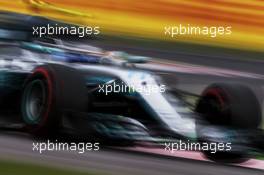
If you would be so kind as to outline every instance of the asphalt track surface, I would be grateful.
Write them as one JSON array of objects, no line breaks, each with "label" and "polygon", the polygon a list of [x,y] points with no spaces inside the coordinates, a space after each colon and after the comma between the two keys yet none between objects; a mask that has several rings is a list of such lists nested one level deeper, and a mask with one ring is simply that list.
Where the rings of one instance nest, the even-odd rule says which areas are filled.
[{"label": "asphalt track surface", "polygon": [[[263,171],[228,165],[218,164],[210,162],[205,162],[180,158],[171,158],[146,154],[142,154],[111,149],[102,150],[95,152],[87,152],[84,154],[79,154],[75,152],[46,152],[42,154],[32,151],[32,142],[35,140],[26,134],[2,132],[0,136],[0,158],[42,164],[46,164],[52,166],[58,166],[62,168],[73,168],[82,171],[90,170],[104,174],[123,175],[130,174],[137,175],[170,175],[174,174],[185,175],[195,175],[199,174],[206,175],[220,175],[224,174],[235,175],[259,175],[264,174]],[[249,85],[255,91],[261,103],[263,97],[264,77],[263,79],[264,71],[263,67],[264,62],[260,61],[243,61],[235,59],[214,59],[214,61],[206,57],[194,56],[187,54],[183,58],[176,54],[167,53],[162,53],[158,58],[167,58],[161,62],[157,61],[150,64],[164,70],[160,72],[170,72],[170,74],[163,74],[171,76],[167,80],[171,86],[198,94],[209,84],[215,82],[237,82]],[[145,53],[133,47],[132,53],[143,53],[140,55],[148,55],[148,52]],[[176,66],[185,67],[186,65],[186,69],[180,69]],[[101,45],[107,49],[109,46]],[[203,66],[211,69],[205,69]],[[214,68],[221,68],[219,70]],[[186,59],[188,57],[191,59]]]},{"label": "asphalt track surface", "polygon": [[27,135],[8,134],[7,133],[0,135],[1,142],[0,143],[0,150],[1,158],[16,161],[26,162],[51,166],[54,166],[65,169],[75,169],[81,171],[90,171],[102,174],[123,175],[170,175],[174,174],[185,175],[195,175],[199,174],[208,175],[220,175],[224,174],[235,175],[259,175],[263,174],[263,171],[227,165],[218,164],[210,162],[204,162],[179,158],[170,158],[145,154],[139,154],[132,152],[113,150],[104,150],[87,152],[83,154],[79,154],[75,152],[57,152],[48,151],[41,154],[36,151],[32,151],[32,138]]}]

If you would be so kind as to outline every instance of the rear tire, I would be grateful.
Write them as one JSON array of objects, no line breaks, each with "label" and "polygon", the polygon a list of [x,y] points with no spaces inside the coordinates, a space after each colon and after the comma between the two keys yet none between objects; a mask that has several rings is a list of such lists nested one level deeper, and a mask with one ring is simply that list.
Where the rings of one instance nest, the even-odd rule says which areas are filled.
[{"label": "rear tire", "polygon": [[41,67],[36,70],[29,78],[26,83],[22,96],[21,111],[23,120],[26,125],[27,131],[34,135],[41,136],[49,136],[55,132],[58,129],[61,115],[56,111],[56,102],[55,83],[52,78],[51,73],[45,68]]},{"label": "rear tire", "polygon": [[[58,64],[49,64],[37,67],[27,80],[26,80],[22,95],[22,100],[21,107],[22,117],[28,131],[34,135],[41,136],[55,137],[59,135],[64,128],[70,127],[72,128],[79,127],[79,123],[75,119],[89,110],[90,102],[89,94],[87,90],[85,79],[86,73],[77,69],[62,65]],[[38,102],[42,100],[39,100],[34,97],[39,96],[36,98],[42,99],[41,94],[40,96],[36,95],[42,93],[36,91],[41,91],[46,97],[43,103]],[[43,105],[44,107],[37,108],[38,105]],[[62,121],[67,121],[67,125],[64,126],[65,122]],[[36,107],[34,109],[34,102]],[[29,102],[33,99],[33,101]],[[39,109],[42,108],[43,110]]]}]

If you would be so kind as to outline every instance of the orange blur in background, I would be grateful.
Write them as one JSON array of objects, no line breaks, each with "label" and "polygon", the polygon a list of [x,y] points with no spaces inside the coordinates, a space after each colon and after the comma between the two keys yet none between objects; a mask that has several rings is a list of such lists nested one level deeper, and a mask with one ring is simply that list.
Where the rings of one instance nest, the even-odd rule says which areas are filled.
[{"label": "orange blur in background", "polygon": [[[84,25],[100,26],[102,34],[111,35],[118,35],[159,40],[170,40],[178,42],[186,42],[207,45],[258,51],[264,51],[264,1],[256,0],[165,0],[98,0],[94,1],[80,0],[2,0],[0,3],[0,9],[35,15],[44,16],[69,22]],[[232,26],[232,34],[219,36],[214,38],[203,35],[181,35],[172,38],[164,35],[164,26],[177,26],[178,24],[196,26],[219,26]]]}]

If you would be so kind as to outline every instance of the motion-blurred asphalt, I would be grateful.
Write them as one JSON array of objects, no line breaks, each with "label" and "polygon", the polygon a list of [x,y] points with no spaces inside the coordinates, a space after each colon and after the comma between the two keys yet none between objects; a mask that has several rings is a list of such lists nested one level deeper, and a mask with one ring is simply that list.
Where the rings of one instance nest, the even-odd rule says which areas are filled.
[{"label": "motion-blurred asphalt", "polygon": [[[221,175],[225,174],[232,175],[259,175],[264,174],[263,171],[244,168],[227,165],[223,165],[209,162],[203,162],[178,158],[166,158],[129,153],[123,151],[111,150],[101,150],[97,152],[90,152],[83,154],[64,152],[49,152],[41,154],[32,151],[32,138],[27,135],[8,134],[2,133],[0,136],[0,158],[4,158],[13,160],[26,161],[42,164],[46,164],[54,166],[73,168],[85,171],[90,170],[104,174],[123,175],[140,175],[173,175],[177,174],[182,175]],[[264,61],[250,61],[233,58],[220,57],[214,58],[204,55],[194,55],[190,53],[181,53],[177,50],[169,52],[145,50],[141,48],[131,46],[111,45],[95,42],[93,44],[112,50],[126,50],[132,53],[149,56],[155,56],[155,58],[161,58],[181,64],[186,63],[193,65],[202,65],[217,68],[252,73],[260,75],[264,75]],[[198,94],[209,84],[215,82],[235,82],[244,83],[250,86],[256,93],[260,101],[263,99],[263,95],[264,79],[253,78],[249,78],[241,76],[221,76],[211,75],[210,73],[201,75],[197,73],[181,73],[172,71],[171,78],[167,79],[171,86]],[[239,57],[239,55],[234,55],[234,57]]]},{"label": "motion-blurred asphalt", "polygon": [[195,175],[199,174],[208,175],[220,175],[224,174],[237,175],[259,175],[263,174],[263,171],[244,168],[207,162],[203,162],[178,158],[171,158],[171,159],[146,155],[122,152],[114,150],[102,150],[95,152],[87,152],[83,154],[79,154],[75,152],[45,152],[41,154],[32,151],[32,139],[26,135],[0,134],[0,151],[1,157],[10,160],[40,164],[59,167],[64,169],[76,169],[80,171],[90,171],[102,174],[121,175],[173,175],[177,174],[182,175]]}]

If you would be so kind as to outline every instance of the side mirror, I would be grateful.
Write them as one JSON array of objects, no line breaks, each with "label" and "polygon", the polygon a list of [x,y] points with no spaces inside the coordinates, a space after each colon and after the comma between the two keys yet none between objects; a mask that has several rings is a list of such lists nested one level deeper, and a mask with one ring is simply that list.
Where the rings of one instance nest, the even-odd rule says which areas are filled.
[{"label": "side mirror", "polygon": [[127,62],[128,63],[144,63],[148,62],[151,58],[143,56],[141,56],[131,55],[125,52],[115,51],[111,52],[111,54],[112,56],[123,60]]},{"label": "side mirror", "polygon": [[151,59],[149,57],[139,56],[130,56],[126,59],[128,63],[146,63]]}]

